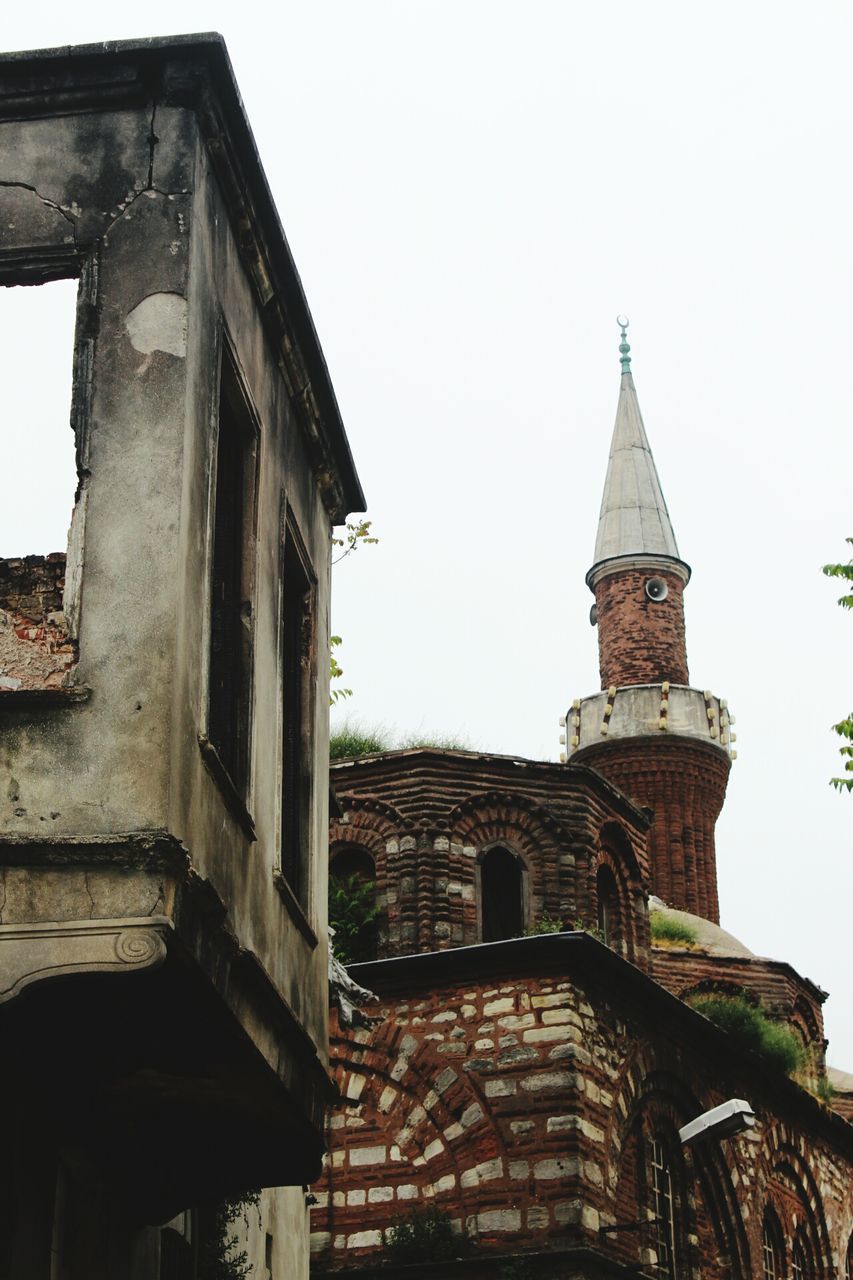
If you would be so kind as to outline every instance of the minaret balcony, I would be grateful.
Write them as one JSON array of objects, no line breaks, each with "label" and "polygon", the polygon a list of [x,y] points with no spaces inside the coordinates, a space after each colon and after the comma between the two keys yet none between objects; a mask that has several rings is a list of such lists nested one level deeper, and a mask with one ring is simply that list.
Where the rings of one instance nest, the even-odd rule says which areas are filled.
[{"label": "minaret balcony", "polygon": [[568,758],[580,750],[614,739],[674,735],[705,742],[734,759],[732,719],[726,701],[709,692],[665,681],[660,683],[614,687],[575,701],[566,714],[566,754]]}]

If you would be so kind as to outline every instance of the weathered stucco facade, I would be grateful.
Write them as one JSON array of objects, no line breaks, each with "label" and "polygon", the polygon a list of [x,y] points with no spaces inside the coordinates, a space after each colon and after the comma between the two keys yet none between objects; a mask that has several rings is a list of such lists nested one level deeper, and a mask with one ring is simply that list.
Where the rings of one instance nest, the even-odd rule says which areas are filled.
[{"label": "weathered stucco facade", "polygon": [[[4,1144],[1,1275],[18,1278],[158,1276],[160,1233],[144,1229],[204,1201],[259,1186],[293,1186],[274,1209],[282,1228],[266,1242],[278,1274],[304,1270],[304,1185],[319,1171],[328,1098],[326,886],[330,526],[364,504],[310,314],[275,211],[221,39],[206,36],[9,56],[0,61],[0,284],[11,286],[79,278],[72,415],[79,482],[67,554],[0,563],[0,1022],[7,1051],[0,1068],[7,1097],[17,1099]],[[200,1247],[187,1229],[183,1268]]]}]

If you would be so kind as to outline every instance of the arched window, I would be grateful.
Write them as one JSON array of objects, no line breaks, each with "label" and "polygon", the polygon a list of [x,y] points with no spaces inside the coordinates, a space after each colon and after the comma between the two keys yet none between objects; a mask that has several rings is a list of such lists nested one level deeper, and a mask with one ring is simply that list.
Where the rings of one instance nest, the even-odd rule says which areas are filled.
[{"label": "arched window", "polygon": [[375,877],[375,864],[368,851],[358,846],[347,846],[333,853],[330,863],[329,886],[329,923],[335,929],[334,948],[336,956],[345,963],[356,963],[376,959],[378,938],[377,922],[378,910]]},{"label": "arched window", "polygon": [[813,1280],[815,1273],[811,1252],[807,1241],[802,1232],[798,1232],[793,1244],[792,1251],[791,1280]]},{"label": "arched window", "polygon": [[194,1258],[195,1211],[188,1209],[160,1229],[160,1267],[159,1280],[191,1280],[195,1273]]},{"label": "arched window", "polygon": [[520,859],[506,848],[495,847],[488,850],[480,862],[480,877],[482,930],[482,940],[486,943],[521,936],[524,926],[523,879],[523,865]]},{"label": "arched window", "polygon": [[651,1206],[654,1217],[655,1246],[660,1274],[676,1278],[676,1232],[672,1174],[667,1149],[659,1137],[651,1137],[649,1148],[649,1184],[651,1195]]},{"label": "arched window", "polygon": [[596,878],[598,928],[603,941],[611,947],[621,941],[622,926],[617,883],[614,875],[609,866],[603,864],[598,867]]},{"label": "arched window", "polygon": [[772,1209],[768,1208],[764,1216],[762,1243],[762,1254],[763,1280],[784,1280],[785,1266],[784,1242],[780,1225],[778,1219]]},{"label": "arched window", "polygon": [[375,881],[375,863],[370,853],[360,846],[352,845],[340,849],[333,853],[330,862],[330,874],[339,879],[354,875],[362,881]]}]

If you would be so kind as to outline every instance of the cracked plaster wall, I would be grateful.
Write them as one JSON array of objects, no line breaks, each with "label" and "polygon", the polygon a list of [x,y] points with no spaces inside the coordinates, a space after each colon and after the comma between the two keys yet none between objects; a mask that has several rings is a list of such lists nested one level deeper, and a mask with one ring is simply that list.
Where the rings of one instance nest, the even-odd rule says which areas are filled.
[{"label": "cracked plaster wall", "polygon": [[[198,875],[210,881],[226,909],[227,928],[257,957],[313,1040],[321,1060],[326,1056],[325,935],[327,796],[321,785],[314,796],[309,921],[321,943],[313,949],[274,889],[279,819],[279,548],[282,511],[286,501],[306,546],[317,581],[317,673],[327,671],[329,523],[291,399],[260,315],[259,299],[193,110],[149,107],[51,118],[0,121],[5,170],[0,188],[0,280],[47,279],[59,261],[82,272],[78,317],[74,411],[81,490],[69,554],[79,658],[75,679],[92,692],[85,703],[60,708],[11,710],[0,700],[0,840],[63,841],[122,832],[167,830],[185,845]],[[218,334],[225,327],[260,430],[256,575],[253,740],[255,761],[248,800],[258,839],[250,843],[203,762],[197,739],[205,724],[207,536],[218,389]],[[55,891],[26,909],[62,917],[91,909],[80,883],[63,867],[68,903],[63,907]],[[314,774],[325,777],[327,747],[326,707],[317,696]],[[257,1025],[249,1031],[285,1078],[290,1069],[270,1028]]]},{"label": "cracked plaster wall", "polygon": [[[29,261],[44,262],[47,251],[77,251],[83,276],[78,318],[74,408],[78,458],[84,483],[86,520],[75,519],[74,574],[80,585],[78,682],[94,691],[84,713],[77,709],[26,716],[0,708],[0,771],[17,779],[17,802],[0,805],[0,829],[22,834],[52,811],[51,834],[81,835],[164,826],[167,793],[171,658],[175,641],[177,600],[175,576],[183,447],[187,427],[186,362],[175,349],[139,352],[129,338],[126,319],[151,294],[186,300],[192,176],[196,156],[194,119],[189,112],[170,109],[159,112],[157,141],[152,143],[152,108],[1,123],[5,171],[0,190],[0,272],[25,278]],[[159,173],[181,185],[178,195],[154,189]]]},{"label": "cracked plaster wall", "polygon": [[[294,1144],[313,1150],[300,1126],[317,1126],[322,1081],[310,1062],[312,1040],[321,1066],[327,1055],[327,960],[325,931],[327,788],[318,784],[312,809],[312,879],[307,925],[296,921],[275,888],[280,798],[279,638],[281,520],[287,508],[300,531],[317,580],[317,692],[313,774],[327,777],[327,711],[323,689],[327,660],[330,519],[261,309],[271,299],[260,296],[245,250],[240,200],[258,198],[257,176],[250,191],[223,186],[211,168],[210,103],[203,92],[201,108],[152,105],[95,110],[89,97],[81,110],[40,118],[0,118],[0,284],[38,283],[64,275],[80,277],[72,412],[80,486],[68,553],[64,616],[80,654],[74,679],[88,697],[62,705],[0,697],[0,926],[164,915],[175,921],[175,944],[218,992],[221,1023],[204,1030],[232,1037],[237,1025],[252,1044],[252,1072],[267,1085],[264,1057],[295,1103]],[[247,800],[258,838],[250,840],[202,758],[198,739],[205,729],[210,510],[215,451],[221,330],[228,334],[259,432],[252,779]],[[270,1232],[278,1274],[307,1275],[306,1207],[300,1188],[265,1193],[262,1221],[248,1233],[247,1250],[260,1268]],[[95,1274],[159,1275],[157,1233],[147,1230],[132,1269],[92,1259]],[[137,851],[142,832],[185,854],[192,870],[163,871]],[[275,986],[309,1039],[271,999],[267,982]]]}]

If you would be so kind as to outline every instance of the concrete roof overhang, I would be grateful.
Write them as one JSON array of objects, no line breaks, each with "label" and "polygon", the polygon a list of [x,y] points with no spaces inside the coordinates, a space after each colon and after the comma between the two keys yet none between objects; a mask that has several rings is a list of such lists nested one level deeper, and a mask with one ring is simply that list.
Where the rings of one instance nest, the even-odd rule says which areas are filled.
[{"label": "concrete roof overhang", "polygon": [[335,523],[366,507],[327,366],[300,279],[268,183],[222,35],[203,33],[0,54],[0,120],[111,110],[153,103],[189,108],[195,112],[265,324],[280,362],[287,366],[295,404],[322,480],[326,504]]}]

